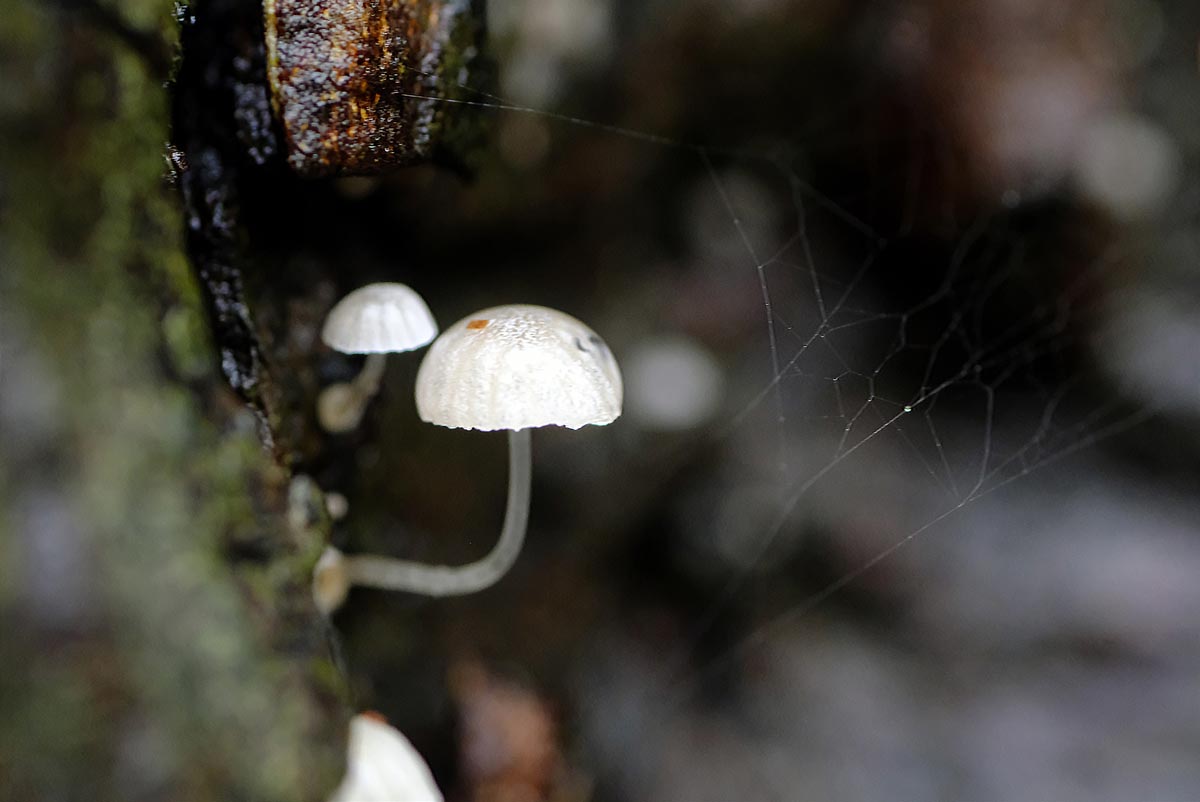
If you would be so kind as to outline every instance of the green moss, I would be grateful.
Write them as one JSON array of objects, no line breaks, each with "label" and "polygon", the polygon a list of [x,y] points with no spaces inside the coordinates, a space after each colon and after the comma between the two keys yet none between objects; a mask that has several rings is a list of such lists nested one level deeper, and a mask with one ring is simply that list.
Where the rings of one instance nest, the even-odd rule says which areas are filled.
[{"label": "green moss", "polygon": [[[343,712],[333,692],[336,678],[324,657],[324,627],[308,599],[308,574],[325,532],[310,527],[298,533],[287,524],[287,477],[257,442],[254,421],[217,382],[199,298],[183,249],[179,199],[164,178],[169,96],[161,80],[138,55],[68,18],[0,0],[5,81],[30,88],[4,91],[0,173],[6,179],[0,304],[16,312],[39,359],[63,386],[62,430],[47,448],[66,465],[53,479],[80,521],[100,592],[99,629],[88,631],[114,663],[101,683],[77,651],[51,652],[35,664],[21,650],[39,653],[50,635],[33,627],[27,645],[10,645],[4,657],[21,667],[1,683],[22,705],[0,727],[10,764],[0,768],[15,788],[66,788],[59,798],[123,798],[108,748],[144,726],[156,734],[155,769],[164,773],[171,799],[321,799],[341,771]],[[130,25],[172,37],[170,2],[131,0],[117,10]],[[245,541],[264,543],[262,560],[234,559],[230,545]],[[9,500],[31,490],[33,478],[7,476]],[[21,577],[6,573],[0,599],[17,599]],[[20,614],[6,602],[5,617]]]}]

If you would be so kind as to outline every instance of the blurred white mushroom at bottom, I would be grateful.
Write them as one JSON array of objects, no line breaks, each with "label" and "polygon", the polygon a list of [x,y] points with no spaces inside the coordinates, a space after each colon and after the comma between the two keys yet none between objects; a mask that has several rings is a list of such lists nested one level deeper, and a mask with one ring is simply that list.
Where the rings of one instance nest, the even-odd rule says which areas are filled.
[{"label": "blurred white mushroom at bottom", "polygon": [[351,720],[348,746],[347,769],[344,779],[330,798],[329,802],[444,802],[444,797],[436,786],[428,766],[408,740],[377,713],[368,712],[357,715]]}]

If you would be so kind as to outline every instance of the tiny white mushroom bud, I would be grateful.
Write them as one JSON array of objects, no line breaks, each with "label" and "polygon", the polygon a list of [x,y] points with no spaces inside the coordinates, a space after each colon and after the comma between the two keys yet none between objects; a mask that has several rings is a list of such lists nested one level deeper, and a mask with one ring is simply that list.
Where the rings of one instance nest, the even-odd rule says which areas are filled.
[{"label": "tiny white mushroom bud", "polygon": [[340,382],[324,387],[317,396],[317,417],[319,425],[327,432],[338,434],[352,431],[357,428],[362,419],[365,409],[363,394],[354,383]]},{"label": "tiny white mushroom bud", "polygon": [[330,615],[343,604],[348,594],[350,582],[346,567],[346,561],[341,551],[334,547],[328,545],[314,567],[312,592],[315,605],[322,614]]}]

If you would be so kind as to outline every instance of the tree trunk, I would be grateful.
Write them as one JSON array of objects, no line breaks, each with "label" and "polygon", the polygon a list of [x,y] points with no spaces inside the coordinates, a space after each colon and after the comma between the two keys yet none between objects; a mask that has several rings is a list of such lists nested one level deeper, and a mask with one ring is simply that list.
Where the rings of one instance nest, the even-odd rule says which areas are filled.
[{"label": "tree trunk", "polygon": [[184,216],[166,148],[171,103],[163,69],[177,34],[172,4],[158,0],[128,0],[112,7],[53,9],[0,0],[0,217],[0,685],[0,800],[321,800],[341,776],[347,709],[330,647],[330,630],[311,602],[310,571],[327,540],[328,520],[316,485],[290,475],[285,457],[264,447],[262,421],[231,390],[218,367],[204,302],[184,248]]}]

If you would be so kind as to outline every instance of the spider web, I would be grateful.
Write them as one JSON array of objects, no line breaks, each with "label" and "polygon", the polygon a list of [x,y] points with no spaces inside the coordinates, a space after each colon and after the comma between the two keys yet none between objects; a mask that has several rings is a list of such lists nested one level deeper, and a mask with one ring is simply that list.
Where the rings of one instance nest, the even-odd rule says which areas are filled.
[{"label": "spider web", "polygon": [[[810,493],[881,439],[900,447],[907,469],[924,478],[942,505],[932,517],[788,611],[785,618],[807,611],[965,506],[1062,459],[1130,429],[1155,415],[1153,409],[1112,391],[1099,400],[1074,391],[1088,378],[1079,368],[1064,376],[1055,360],[1065,351],[1084,346],[1074,328],[1090,299],[1131,246],[1116,242],[1099,254],[1053,297],[1038,297],[1024,281],[1041,269],[1024,254],[1024,242],[1008,230],[996,212],[982,212],[954,247],[932,289],[919,300],[906,304],[890,303],[872,283],[883,255],[905,234],[883,235],[807,183],[804,176],[767,152],[739,151],[682,142],[650,133],[510,102],[498,95],[462,85],[481,99],[443,101],[503,113],[535,116],[552,122],[661,147],[701,166],[741,254],[724,267],[754,274],[760,293],[762,344],[767,354],[756,389],[716,426],[711,438],[722,441],[765,421],[778,445],[774,472],[779,495],[774,516],[736,577],[711,608],[714,616],[753,572]],[[775,242],[755,243],[718,162],[734,165],[734,179],[744,167],[771,172],[792,201],[792,228]],[[816,216],[859,237],[865,252],[849,275],[823,272],[809,229]],[[990,315],[1012,311],[1011,299],[1001,299],[1010,284],[1032,300],[1023,313],[996,326]],[[997,407],[1010,401],[1021,406],[1014,420],[1002,420]],[[942,415],[938,406],[946,396],[955,396],[955,411]],[[798,461],[788,457],[797,445],[810,453]]]},{"label": "spider web", "polygon": [[[685,694],[712,673],[814,609],[919,538],[940,527],[953,531],[953,515],[979,500],[1152,417],[1153,409],[1127,400],[1114,390],[1100,396],[1079,387],[1088,381],[1082,369],[1061,372],[1062,353],[1079,347],[1075,318],[1086,314],[1087,298],[1119,260],[1114,248],[1098,256],[1051,300],[1041,299],[996,327],[989,324],[990,305],[1010,316],[1012,304],[999,300],[1008,285],[1021,283],[1023,275],[1034,268],[1023,254],[1023,244],[988,217],[980,217],[956,245],[935,288],[919,302],[892,307],[871,283],[892,240],[874,231],[865,231],[870,251],[848,278],[823,273],[808,232],[813,192],[796,173],[780,170],[792,190],[796,226],[781,246],[766,255],[751,242],[708,152],[700,151],[703,162],[761,287],[770,379],[732,416],[719,436],[736,437],[740,429],[774,419],[779,449],[777,480],[779,498],[761,532],[737,559],[739,567],[701,618],[693,637],[698,639],[753,578],[780,539],[807,512],[805,502],[866,461],[868,470],[897,470],[922,487],[922,502],[910,529],[898,521],[883,541],[834,579],[786,606],[684,681]],[[864,226],[834,205],[826,213],[863,231]],[[881,455],[891,463],[882,469],[869,464]],[[788,456],[795,449],[811,452],[796,460]]]},{"label": "spider web", "polygon": [[[727,701],[728,675],[752,673],[759,653],[788,649],[794,628],[816,615],[835,617],[858,605],[906,608],[929,576],[927,555],[905,559],[917,544],[970,540],[981,519],[965,515],[988,500],[987,515],[1005,521],[1003,499],[1037,496],[1041,486],[1069,487],[1104,461],[1095,451],[1159,415],[1157,404],[1098,371],[1097,332],[1129,264],[1147,250],[1146,237],[1081,215],[1070,192],[1062,187],[965,203],[950,183],[931,180],[920,158],[873,166],[856,181],[826,182],[820,168],[821,138],[845,123],[834,110],[804,135],[743,149],[693,142],[527,104],[467,87],[476,99],[445,102],[476,107],[501,117],[538,120],[550,142],[569,137],[610,138],[644,150],[646,159],[667,163],[692,193],[678,202],[698,220],[673,259],[684,268],[664,271],[680,297],[658,297],[653,331],[689,325],[721,341],[721,326],[696,319],[753,298],[753,331],[726,337],[726,405],[716,419],[687,435],[720,454],[719,465],[683,498],[677,539],[675,561],[696,575],[706,593],[661,659],[651,659],[654,682],[625,689],[661,716],[685,715],[717,685]],[[1158,226],[1165,231],[1195,219],[1195,193],[1184,195]],[[645,332],[606,331],[618,356]],[[909,197],[863,201],[882,184],[910,188]],[[606,300],[606,306],[639,305],[637,288]],[[816,556],[823,568],[807,573],[796,565]],[[1026,516],[1013,512],[1011,526],[1022,526]],[[694,317],[685,313],[688,304],[704,307]],[[599,659],[613,675],[623,670]],[[891,206],[891,214],[863,213]]]}]

